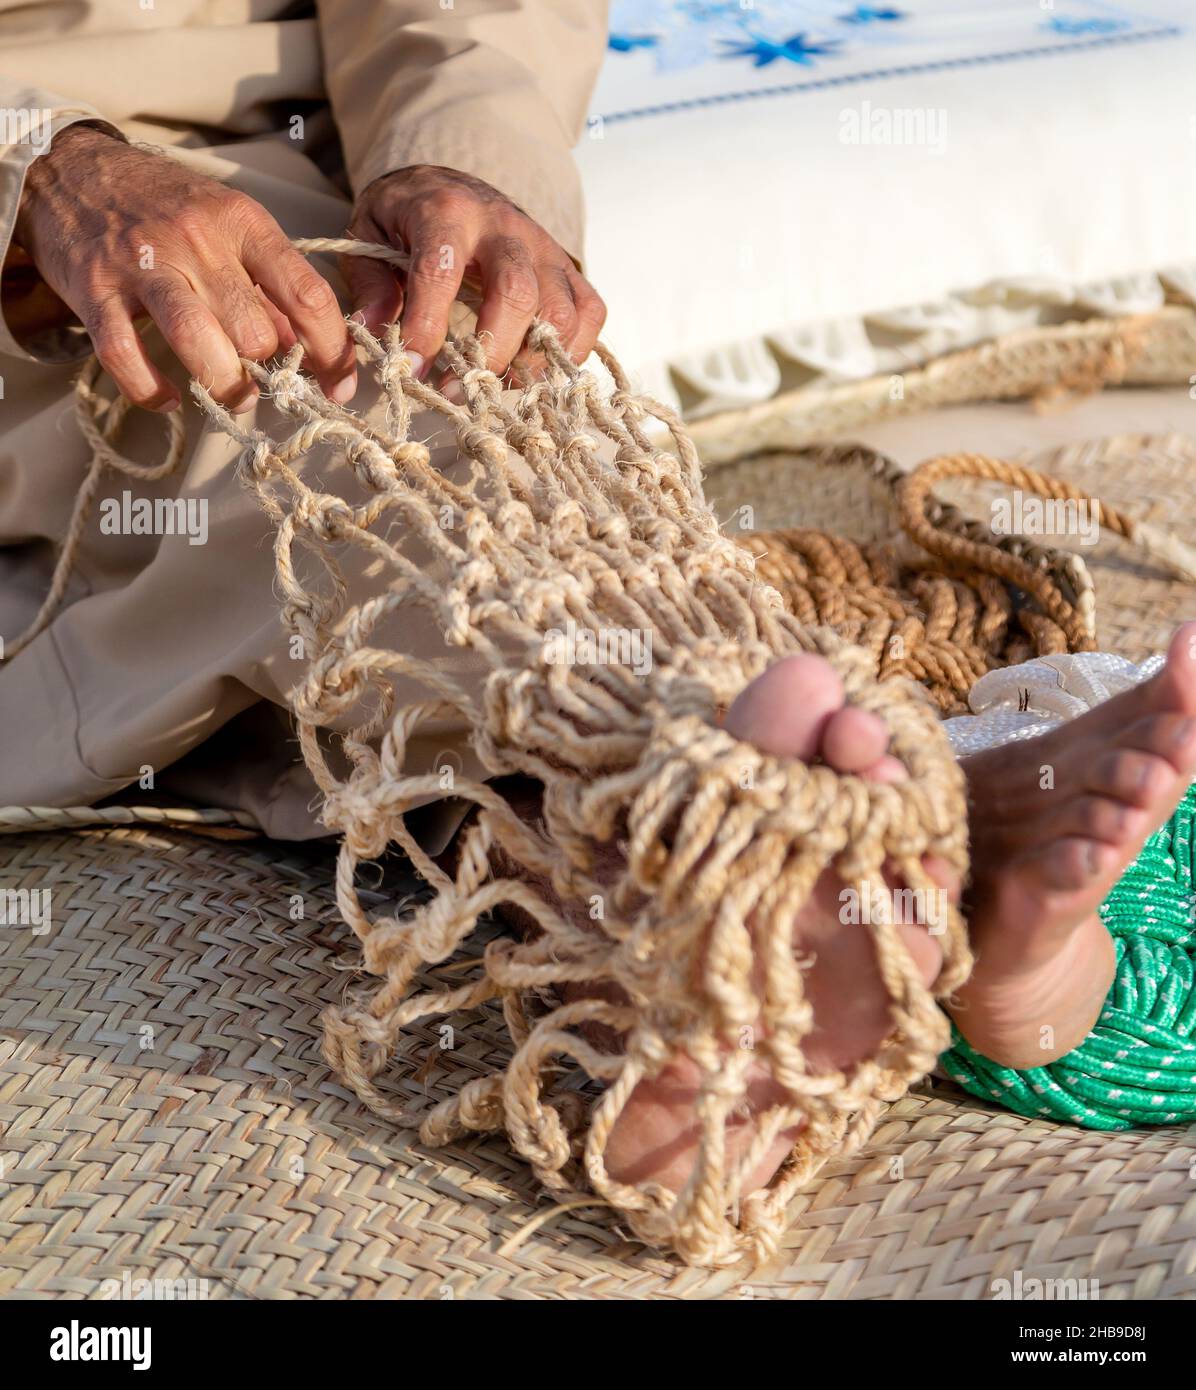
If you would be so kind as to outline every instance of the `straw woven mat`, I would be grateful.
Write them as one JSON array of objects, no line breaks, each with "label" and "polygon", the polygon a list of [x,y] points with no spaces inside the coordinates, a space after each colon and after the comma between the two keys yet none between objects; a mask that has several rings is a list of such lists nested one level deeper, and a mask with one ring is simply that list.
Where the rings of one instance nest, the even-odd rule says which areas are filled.
[{"label": "straw woven mat", "polygon": [[[52,932],[0,929],[0,1292],[87,1299],[109,1278],[207,1278],[210,1298],[988,1298],[993,1278],[1099,1278],[1101,1298],[1196,1296],[1196,1138],[1176,1128],[1107,1136],[1019,1118],[930,1084],[891,1108],[864,1154],[828,1166],[796,1204],[783,1252],[767,1269],[689,1270],[626,1239],[602,1208],[557,1213],[505,1254],[503,1244],[548,1205],[502,1140],[488,1137],[432,1152],[368,1113],[331,1076],[319,1053],[320,1012],[351,980],[347,932],[337,924],[327,848],[213,839],[166,829],[121,827],[0,837],[3,886],[52,889]],[[771,456],[716,471],[709,484],[720,507],[755,505],[757,526],[795,522],[795,499],[820,503],[802,524],[834,523],[859,535],[885,531],[888,508],[857,471]],[[1178,436],[1067,448],[1037,464],[1094,487],[1128,509],[1196,532],[1196,442]],[[1092,555],[1107,646],[1141,656],[1192,606],[1192,592],[1140,567],[1132,551],[1110,538]],[[449,1051],[435,1029],[413,1029],[392,1084],[405,1097],[439,1099],[491,1063],[501,1033],[492,1016],[461,1020]],[[410,889],[395,863],[381,896]],[[292,894],[303,895],[304,920],[290,920]]]}]

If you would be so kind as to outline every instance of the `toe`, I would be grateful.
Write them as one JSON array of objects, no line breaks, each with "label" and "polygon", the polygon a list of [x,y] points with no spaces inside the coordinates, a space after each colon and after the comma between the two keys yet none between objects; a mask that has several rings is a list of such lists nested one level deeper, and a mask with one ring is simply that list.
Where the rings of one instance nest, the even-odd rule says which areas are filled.
[{"label": "toe", "polygon": [[612,1129],[605,1156],[608,1172],[619,1182],[636,1183],[651,1179],[679,1191],[691,1173],[701,1133],[695,1110],[700,1087],[701,1069],[688,1057],[681,1053],[653,1078],[641,1082],[632,1093]]},{"label": "toe", "polygon": [[[703,1131],[696,1109],[701,1089],[702,1073],[695,1061],[680,1053],[656,1077],[639,1082],[612,1129],[604,1157],[607,1171],[616,1181],[627,1183],[655,1182],[679,1192],[689,1180],[699,1156]],[[754,1140],[762,1117],[788,1100],[786,1092],[772,1077],[770,1069],[761,1062],[749,1070],[743,1103],[727,1120],[725,1159],[728,1169],[736,1167]],[[798,1136],[798,1128],[783,1130],[747,1177],[744,1193],[765,1185],[790,1152]]]},{"label": "toe", "polygon": [[889,740],[888,731],[882,720],[872,713],[854,707],[845,707],[833,713],[826,723],[821,742],[820,751],[824,760],[837,771],[848,773],[861,773],[877,764],[886,754]]},{"label": "toe", "polygon": [[1123,800],[1110,796],[1089,794],[1080,796],[1060,810],[1054,832],[1062,836],[1074,835],[1112,846],[1120,846],[1135,840],[1142,841],[1148,830],[1146,812]]},{"label": "toe", "polygon": [[1149,713],[1196,717],[1196,622],[1189,622],[1177,629],[1170,642],[1164,665],[1154,677],[1094,706],[1068,726],[1072,731],[1064,741],[1066,746],[1074,746],[1078,729],[1097,739],[1116,738],[1130,723]]},{"label": "toe", "polygon": [[1036,879],[1038,888],[1047,893],[1072,893],[1087,890],[1100,880],[1115,873],[1123,861],[1115,847],[1083,836],[1066,836],[1050,842],[1025,860],[1025,872],[1028,878]]},{"label": "toe", "polygon": [[884,783],[895,783],[908,780],[908,771],[898,758],[890,754],[886,754],[875,763],[864,769],[861,775],[866,780]]},{"label": "toe", "polygon": [[728,710],[724,723],[726,730],[767,753],[810,761],[819,753],[823,734],[832,716],[843,708],[845,698],[841,679],[828,662],[814,655],[798,654],[778,661],[744,689]]},{"label": "toe", "polygon": [[1177,629],[1170,642],[1164,667],[1150,682],[1149,691],[1150,703],[1154,709],[1196,717],[1196,622],[1188,622]]},{"label": "toe", "polygon": [[1115,747],[1097,756],[1092,763],[1087,784],[1087,790],[1143,810],[1148,810],[1174,790],[1176,770],[1166,758],[1131,747]]},{"label": "toe", "polygon": [[962,883],[959,873],[944,859],[936,855],[927,855],[923,861],[923,866],[934,883],[946,892],[950,901],[956,904],[961,899]]},{"label": "toe", "polygon": [[1196,717],[1169,712],[1147,716],[1131,724],[1117,740],[1119,745],[1165,759],[1176,774],[1188,774],[1196,763]]}]

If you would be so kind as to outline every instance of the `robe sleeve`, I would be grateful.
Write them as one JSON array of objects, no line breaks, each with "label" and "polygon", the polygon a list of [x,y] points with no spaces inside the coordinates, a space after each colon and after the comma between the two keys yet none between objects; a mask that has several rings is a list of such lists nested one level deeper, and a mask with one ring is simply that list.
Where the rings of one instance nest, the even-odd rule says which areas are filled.
[{"label": "robe sleeve", "polygon": [[499,189],[580,261],[583,217],[581,183],[570,152],[582,134],[591,91],[605,52],[607,7],[603,0],[459,0],[444,9],[438,0],[317,0],[326,85],[355,194],[384,174],[415,164],[441,165],[468,173]]},{"label": "robe sleeve", "polygon": [[0,312],[0,356],[14,356],[27,361],[41,359],[41,352],[34,356],[15,340],[5,313],[10,313],[30,270],[28,259],[12,241],[27,170],[34,160],[49,150],[53,139],[62,129],[81,121],[95,124],[122,138],[120,131],[88,104],[0,75],[0,264],[3,268],[3,286],[0,297],[5,312]]}]

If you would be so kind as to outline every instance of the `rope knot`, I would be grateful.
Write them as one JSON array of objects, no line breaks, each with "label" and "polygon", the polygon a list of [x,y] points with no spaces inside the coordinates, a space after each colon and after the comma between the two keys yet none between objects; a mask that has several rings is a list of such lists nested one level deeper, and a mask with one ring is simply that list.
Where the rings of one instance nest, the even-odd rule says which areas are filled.
[{"label": "rope knot", "polygon": [[311,399],[310,389],[306,378],[302,375],[297,366],[282,365],[269,373],[267,388],[269,396],[277,409],[286,413],[293,413],[303,404]]},{"label": "rope knot", "polygon": [[527,334],[527,341],[529,346],[533,351],[545,356],[549,356],[553,348],[560,350],[560,340],[557,330],[548,322],[541,320],[536,320]]},{"label": "rope knot", "polygon": [[342,540],[356,529],[352,509],[340,499],[309,493],[296,499],[293,510],[294,520],[297,526],[307,531],[318,540],[332,542]]}]

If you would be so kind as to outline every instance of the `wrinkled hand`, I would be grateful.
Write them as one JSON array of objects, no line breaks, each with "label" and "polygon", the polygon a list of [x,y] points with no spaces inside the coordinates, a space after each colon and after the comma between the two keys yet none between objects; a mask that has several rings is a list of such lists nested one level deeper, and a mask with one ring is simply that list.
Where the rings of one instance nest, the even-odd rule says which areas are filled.
[{"label": "wrinkled hand", "polygon": [[486,335],[488,366],[501,376],[509,368],[534,317],[551,322],[575,361],[581,362],[594,346],[607,312],[604,303],[566,253],[549,235],[500,192],[468,174],[421,164],[386,175],[367,186],[357,203],[348,235],[409,251],[413,262],[401,286],[393,270],[380,262],[346,256],[341,270],[352,292],[354,306],[372,332],[401,315],[404,342],[410,354],[418,355],[417,374],[423,374],[445,340],[451,307],[466,274],[481,285],[483,298],[478,317],[478,332]]},{"label": "wrinkled hand", "polygon": [[302,340],[308,364],[326,392],[339,401],[349,400],[357,387],[353,348],[332,287],[291,246],[274,218],[254,200],[164,155],[138,149],[92,127],[70,126],[55,137],[50,151],[30,165],[18,215],[16,237],[52,290],[79,316],[102,364],[130,402],[165,411],[179,404],[176,388],[151,361],[133,321],[148,313],[183,366],[231,410],[249,409],[258,393],[237,359],[264,360]]}]

